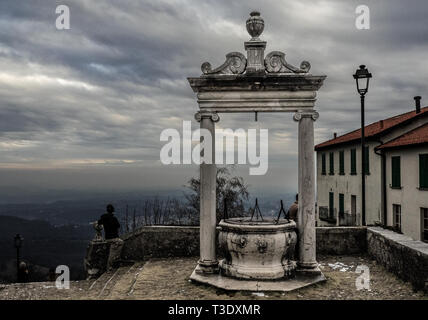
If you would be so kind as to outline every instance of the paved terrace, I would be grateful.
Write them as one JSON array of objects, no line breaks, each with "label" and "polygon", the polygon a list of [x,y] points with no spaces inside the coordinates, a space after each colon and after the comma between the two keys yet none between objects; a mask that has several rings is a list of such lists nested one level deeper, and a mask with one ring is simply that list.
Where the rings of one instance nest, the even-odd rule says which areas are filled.
[{"label": "paved terrace", "polygon": [[[189,278],[198,259],[194,257],[186,258],[152,259],[106,273],[96,280],[75,281],[71,283],[69,290],[57,290],[53,282],[0,285],[0,299],[17,299],[36,300],[57,299],[66,300],[93,299],[97,300],[106,299],[154,299],[158,300],[165,299],[214,299],[218,300],[237,299],[273,299],[277,300],[312,299],[332,299],[336,300],[353,299],[407,299],[428,300],[428,296],[424,296],[423,292],[414,292],[410,283],[402,281],[393,274],[388,272],[380,265],[365,255],[354,255],[338,256],[320,255],[318,259],[320,267],[327,278],[326,282],[288,293],[276,292],[263,293],[243,292],[226,292],[207,286],[191,283]],[[357,290],[355,284],[356,278],[360,275],[355,272],[357,265],[367,265],[370,270],[370,290]]]}]

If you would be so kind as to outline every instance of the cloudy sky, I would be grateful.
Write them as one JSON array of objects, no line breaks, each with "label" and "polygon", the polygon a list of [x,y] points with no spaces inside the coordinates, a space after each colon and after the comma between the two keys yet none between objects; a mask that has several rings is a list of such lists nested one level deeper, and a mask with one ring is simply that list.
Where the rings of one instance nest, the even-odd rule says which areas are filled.
[{"label": "cloudy sky", "polygon": [[[155,0],[99,0],[95,1],[1,0],[0,5],[0,187],[13,189],[18,186],[51,189],[125,190],[142,189],[146,190],[179,189],[189,177],[198,173],[197,166],[163,166],[158,159],[163,142],[159,141],[160,132],[166,128],[181,128],[183,120],[192,120],[197,108],[194,95],[185,77],[201,75],[200,65],[207,60],[215,67],[224,62],[225,54],[232,51],[244,52],[243,42],[249,40],[244,24],[250,11],[259,9],[265,21],[265,30],[261,38],[267,41],[267,52],[275,50],[285,51],[288,62],[298,66],[303,59],[311,62],[311,74],[324,74],[328,77],[318,95],[317,108],[321,116],[315,124],[316,143],[331,138],[334,132],[342,134],[359,126],[359,102],[352,75],[359,64],[366,64],[374,76],[367,99],[367,122],[374,121],[413,109],[413,96],[420,95],[428,100],[427,27],[428,6],[424,0],[400,1],[396,0],[356,1],[311,0],[303,1]],[[248,167],[238,168],[238,172],[247,178],[255,192],[296,190],[297,128],[290,114],[260,114],[258,124],[250,114],[220,115],[219,128],[269,128],[269,172],[264,177],[248,177]],[[67,4],[71,12],[71,30],[57,30],[55,9],[58,4]],[[370,7],[370,30],[357,30],[355,26],[356,8],[360,3]]]}]

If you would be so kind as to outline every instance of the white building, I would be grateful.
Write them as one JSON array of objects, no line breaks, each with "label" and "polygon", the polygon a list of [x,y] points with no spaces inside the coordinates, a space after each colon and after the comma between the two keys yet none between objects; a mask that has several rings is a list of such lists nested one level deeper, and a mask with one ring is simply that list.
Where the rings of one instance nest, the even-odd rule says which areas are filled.
[{"label": "white building", "polygon": [[[360,144],[361,130],[359,129],[340,136],[336,136],[332,139],[317,145],[315,149],[317,153],[317,199],[318,211],[317,224],[321,226],[344,225],[361,225],[361,149]],[[389,206],[388,195],[390,191],[387,187],[388,172],[386,151],[382,152],[380,147],[407,133],[428,123],[428,107],[420,109],[420,97],[415,97],[416,103],[415,110],[370,124],[365,127],[366,147],[366,195],[366,222],[368,226],[378,223],[394,226],[390,215],[392,211]],[[428,192],[421,192],[421,197],[428,197]]]},{"label": "white building", "polygon": [[400,231],[416,240],[428,242],[428,123],[382,145],[378,148],[386,158],[386,200],[387,218],[388,226],[392,226],[395,230]]}]

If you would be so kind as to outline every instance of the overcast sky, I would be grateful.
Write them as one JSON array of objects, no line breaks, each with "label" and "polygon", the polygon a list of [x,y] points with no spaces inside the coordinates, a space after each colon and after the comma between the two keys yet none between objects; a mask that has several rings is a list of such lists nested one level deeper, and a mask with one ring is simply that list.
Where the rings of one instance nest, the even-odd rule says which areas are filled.
[{"label": "overcast sky", "polygon": [[[198,175],[197,165],[164,167],[159,160],[159,152],[163,144],[158,138],[164,128],[181,128],[183,120],[191,120],[195,129],[198,124],[192,119],[198,107],[186,77],[199,76],[201,63],[208,60],[214,68],[223,63],[228,52],[237,51],[245,53],[243,42],[250,39],[244,25],[250,11],[259,10],[265,21],[265,30],[261,38],[267,41],[267,52],[277,50],[285,52],[287,61],[298,67],[303,59],[311,62],[311,74],[326,74],[327,78],[319,93],[316,108],[321,115],[315,124],[315,138],[317,143],[332,137],[334,131],[340,134],[358,128],[360,120],[359,100],[352,75],[359,64],[366,64],[374,75],[367,98],[367,123],[413,109],[413,96],[421,94],[423,106],[428,98],[428,65],[426,61],[428,50],[428,6],[425,0],[319,1],[142,0],[98,1],[1,0],[0,5],[0,186],[5,188],[22,185],[40,188],[74,189],[179,189],[191,175]],[[248,177],[248,167],[239,168],[238,172],[247,178],[254,191],[279,190],[292,191],[297,188],[297,126],[290,114],[262,114],[257,124],[251,114],[224,114],[217,125],[221,128],[269,128],[269,172],[263,177]],[[67,4],[71,12],[71,30],[57,30],[55,9],[58,4]],[[370,7],[370,30],[357,30],[355,26],[355,9],[360,3]]]}]

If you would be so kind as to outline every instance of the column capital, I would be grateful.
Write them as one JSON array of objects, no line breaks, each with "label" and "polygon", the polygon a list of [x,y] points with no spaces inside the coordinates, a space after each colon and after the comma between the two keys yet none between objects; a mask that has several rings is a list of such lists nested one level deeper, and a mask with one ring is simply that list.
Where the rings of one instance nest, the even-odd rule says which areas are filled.
[{"label": "column capital", "polygon": [[200,123],[203,118],[208,118],[212,120],[210,121],[217,122],[220,120],[220,119],[218,114],[216,113],[218,112],[202,111],[198,111],[195,115],[195,120]]},{"label": "column capital", "polygon": [[316,121],[319,117],[319,113],[316,111],[309,111],[299,110],[294,114],[293,119],[294,121],[298,122],[303,118],[308,117],[312,118],[313,121]]}]

